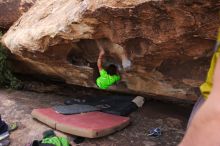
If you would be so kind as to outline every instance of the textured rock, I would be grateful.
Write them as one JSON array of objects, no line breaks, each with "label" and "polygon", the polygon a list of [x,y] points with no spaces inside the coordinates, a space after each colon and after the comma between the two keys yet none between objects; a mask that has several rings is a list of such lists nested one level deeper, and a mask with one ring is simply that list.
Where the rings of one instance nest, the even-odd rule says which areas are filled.
[{"label": "textured rock", "polygon": [[8,29],[19,17],[31,7],[36,0],[0,0],[0,28],[3,28]]},{"label": "textured rock", "polygon": [[[96,88],[95,81],[95,77],[97,73],[96,62],[98,54],[98,49],[95,40],[98,40],[104,47],[107,53],[104,64],[113,63],[117,64],[121,70],[122,80],[118,85],[111,88],[112,90],[150,95],[156,95],[161,98],[166,98],[192,100],[196,100],[195,88],[199,86],[204,79],[208,66],[213,47],[218,26],[220,22],[218,12],[220,8],[218,0],[209,0],[199,1],[195,0],[189,1],[180,0],[176,1],[122,0],[118,1],[114,0],[61,0],[57,1],[51,0],[38,0],[31,9],[20,18],[9,30],[3,37],[2,41],[10,50],[15,56],[16,61],[15,65],[18,71],[25,73],[36,73],[45,74],[49,76],[59,78],[70,84],[75,84],[83,86]],[[124,70],[122,65],[131,60],[131,66],[129,70]],[[129,60],[125,59],[127,55]]]}]

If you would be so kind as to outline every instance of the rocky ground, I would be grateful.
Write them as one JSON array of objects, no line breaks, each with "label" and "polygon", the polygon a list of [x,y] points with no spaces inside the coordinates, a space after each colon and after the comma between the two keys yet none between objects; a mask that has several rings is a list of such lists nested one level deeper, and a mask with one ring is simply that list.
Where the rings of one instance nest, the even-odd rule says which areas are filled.
[{"label": "rocky ground", "polygon": [[[106,137],[95,139],[87,139],[79,146],[145,146],[143,145],[150,146],[174,146],[178,144],[182,138],[184,134],[185,129],[187,120],[191,109],[191,105],[179,105],[171,103],[166,103],[150,100],[145,103],[144,107],[135,112],[130,115],[132,123],[128,127],[121,131]],[[42,132],[50,128],[47,126],[32,119],[30,113],[34,108],[47,107],[54,105],[63,103],[64,100],[71,98],[71,96],[57,95],[50,93],[39,93],[27,91],[17,91],[4,89],[0,89],[0,113],[5,121],[9,122],[18,122],[19,128],[10,135],[11,141],[11,146],[23,146],[27,143],[32,141],[36,139],[42,139]],[[148,129],[152,127],[161,127],[163,131],[162,136],[158,138],[147,137],[147,133]],[[77,90],[76,95],[72,94],[72,97],[79,96],[79,94],[84,95],[89,93],[93,94],[97,91],[88,91],[88,93],[85,88],[83,89]]]}]

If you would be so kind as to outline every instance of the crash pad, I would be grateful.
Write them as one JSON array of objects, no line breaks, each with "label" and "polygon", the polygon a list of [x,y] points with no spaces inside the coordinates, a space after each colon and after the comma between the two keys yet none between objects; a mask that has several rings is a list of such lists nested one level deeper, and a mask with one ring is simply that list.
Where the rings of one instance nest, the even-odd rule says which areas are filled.
[{"label": "crash pad", "polygon": [[64,104],[69,105],[75,104],[88,105],[94,106],[100,109],[102,110],[100,111],[107,113],[122,116],[126,116],[130,114],[132,112],[138,109],[132,104],[132,100],[136,97],[135,96],[131,96],[117,95],[105,95],[103,96],[88,96],[77,98],[73,98],[68,100],[64,102]]},{"label": "crash pad", "polygon": [[100,137],[108,135],[120,130],[127,126],[130,122],[130,118],[128,117],[124,117],[105,113],[99,112],[91,112],[79,114],[70,115],[66,115],[60,114],[56,112],[51,108],[43,108],[41,109],[34,109],[31,114],[36,119],[57,130],[74,135],[83,137],[92,138]]}]

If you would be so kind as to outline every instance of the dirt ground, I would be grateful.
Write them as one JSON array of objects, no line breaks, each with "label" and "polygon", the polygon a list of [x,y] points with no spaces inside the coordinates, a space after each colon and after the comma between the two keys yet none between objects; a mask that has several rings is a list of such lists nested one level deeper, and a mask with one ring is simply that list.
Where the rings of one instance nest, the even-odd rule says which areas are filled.
[{"label": "dirt ground", "polygon": [[[95,139],[87,139],[82,143],[78,145],[82,146],[161,146],[175,146],[179,143],[182,138],[184,134],[187,121],[189,114],[190,114],[191,106],[172,104],[174,103],[166,103],[150,100],[145,103],[146,104],[142,108],[135,112],[130,115],[132,123],[128,127],[123,130],[106,137]],[[11,142],[11,146],[23,146],[28,143],[36,139],[41,140],[43,131],[50,129],[50,128],[43,124],[33,120],[30,114],[34,108],[46,107],[50,107],[54,105],[61,104],[67,99],[71,99],[71,96],[58,95],[32,92],[28,91],[18,91],[2,89],[0,91],[0,113],[5,121],[9,123],[12,122],[17,122],[19,127],[16,131],[12,132],[10,136]],[[161,137],[157,138],[148,137],[147,134],[148,130],[152,127],[161,127],[163,132]],[[79,94],[82,91],[78,91]]]}]

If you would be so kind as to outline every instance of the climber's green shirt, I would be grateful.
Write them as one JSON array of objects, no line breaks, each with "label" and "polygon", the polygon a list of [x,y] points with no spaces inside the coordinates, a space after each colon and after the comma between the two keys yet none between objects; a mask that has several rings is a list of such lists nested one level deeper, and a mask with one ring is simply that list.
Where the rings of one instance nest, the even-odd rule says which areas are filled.
[{"label": "climber's green shirt", "polygon": [[210,94],[212,88],[213,80],[212,82],[214,73],[215,66],[220,55],[220,32],[219,30],[218,36],[216,49],[214,54],[213,55],[211,62],[211,63],[207,76],[206,81],[200,86],[200,90],[202,94],[205,98],[208,98],[209,93]]},{"label": "climber's green shirt", "polygon": [[42,144],[52,144],[56,146],[70,146],[68,141],[67,138],[54,136],[55,137],[51,137],[45,138],[42,140]]},{"label": "climber's green shirt", "polygon": [[100,77],[97,78],[96,82],[98,87],[102,89],[106,89],[110,86],[114,84],[118,81],[120,80],[120,76],[118,75],[109,75],[103,68],[100,72]]}]

